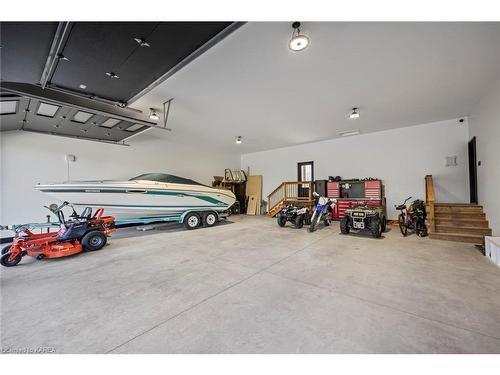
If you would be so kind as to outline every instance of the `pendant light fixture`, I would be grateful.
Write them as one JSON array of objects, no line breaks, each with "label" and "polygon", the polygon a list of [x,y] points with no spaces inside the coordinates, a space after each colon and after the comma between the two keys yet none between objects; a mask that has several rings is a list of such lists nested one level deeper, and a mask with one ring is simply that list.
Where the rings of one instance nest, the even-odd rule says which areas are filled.
[{"label": "pendant light fixture", "polygon": [[150,108],[150,113],[149,117],[151,120],[158,121],[160,118],[155,109],[154,108]]},{"label": "pendant light fixture", "polygon": [[360,117],[360,115],[358,111],[358,108],[354,107],[356,108],[353,108],[351,113],[349,114],[349,118],[352,119],[356,119]]},{"label": "pendant light fixture", "polygon": [[303,34],[300,33],[300,22],[294,22],[292,25],[293,31],[291,40],[289,42],[289,48],[293,51],[301,51],[305,49],[309,44],[309,38]]}]

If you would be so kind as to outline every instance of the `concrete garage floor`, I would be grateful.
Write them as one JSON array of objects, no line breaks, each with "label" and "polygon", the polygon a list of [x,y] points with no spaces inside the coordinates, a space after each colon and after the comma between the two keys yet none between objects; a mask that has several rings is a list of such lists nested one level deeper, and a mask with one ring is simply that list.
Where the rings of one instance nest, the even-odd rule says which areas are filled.
[{"label": "concrete garage floor", "polygon": [[403,238],[395,227],[380,240],[364,236],[343,236],[338,234],[338,224],[309,234],[306,229],[279,228],[274,220],[263,217],[231,216],[233,223],[194,231],[175,229],[143,236],[125,238],[131,231],[110,239],[110,245],[101,251],[53,261],[40,261],[26,257],[18,267],[2,269],[1,342],[3,351],[24,348],[48,347],[62,353],[500,353],[500,269],[491,264],[471,245],[414,237]]}]

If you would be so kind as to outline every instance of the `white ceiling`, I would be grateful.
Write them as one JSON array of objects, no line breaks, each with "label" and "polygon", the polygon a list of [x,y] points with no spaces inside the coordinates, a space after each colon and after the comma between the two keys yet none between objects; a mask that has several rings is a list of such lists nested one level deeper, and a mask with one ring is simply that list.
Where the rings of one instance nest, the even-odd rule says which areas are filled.
[{"label": "white ceiling", "polygon": [[[164,136],[180,142],[205,143],[215,148],[244,153],[338,137],[338,131],[356,128],[365,133],[466,116],[500,71],[500,23],[327,23],[323,22],[303,23],[302,31],[311,39],[310,47],[300,53],[288,50],[288,41],[291,35],[291,23],[271,22],[252,22],[245,25],[133,104],[131,106],[146,111],[151,107],[160,108],[163,101],[174,97],[168,125],[173,132],[150,131],[138,137]],[[355,120],[347,119],[351,107],[360,107],[361,118]],[[236,145],[234,138],[239,135],[243,136],[243,145]]]}]

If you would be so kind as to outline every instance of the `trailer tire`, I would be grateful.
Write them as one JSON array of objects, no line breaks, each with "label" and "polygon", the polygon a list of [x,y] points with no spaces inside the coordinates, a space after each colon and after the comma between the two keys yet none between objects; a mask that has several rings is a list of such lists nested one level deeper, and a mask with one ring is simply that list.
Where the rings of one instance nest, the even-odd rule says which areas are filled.
[{"label": "trailer tire", "polygon": [[107,238],[105,234],[99,231],[93,231],[89,232],[82,237],[81,243],[85,251],[96,251],[101,249],[105,246],[107,242]]},{"label": "trailer tire", "polygon": [[187,214],[184,220],[184,224],[186,228],[186,229],[190,230],[198,228],[201,222],[200,215],[194,212]]},{"label": "trailer tire", "polygon": [[210,227],[214,226],[217,222],[217,220],[218,218],[216,213],[212,212],[207,212],[209,213],[204,214],[203,219],[203,225],[206,227]]}]

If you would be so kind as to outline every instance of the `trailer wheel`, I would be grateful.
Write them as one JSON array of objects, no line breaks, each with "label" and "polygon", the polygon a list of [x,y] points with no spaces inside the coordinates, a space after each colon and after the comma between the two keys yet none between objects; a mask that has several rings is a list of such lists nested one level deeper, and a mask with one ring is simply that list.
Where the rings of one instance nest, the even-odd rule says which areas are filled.
[{"label": "trailer wheel", "polygon": [[81,243],[85,251],[96,251],[101,249],[106,245],[107,239],[106,235],[103,233],[99,231],[92,231],[86,234],[85,234],[81,241]]},{"label": "trailer wheel", "polygon": [[214,226],[217,222],[217,215],[213,212],[208,212],[210,213],[206,213],[203,217],[203,222],[204,226],[209,227],[210,227]]},{"label": "trailer wheel", "polygon": [[201,222],[200,215],[194,212],[187,214],[184,220],[184,224],[186,228],[186,229],[190,230],[195,229],[199,226]]},{"label": "trailer wheel", "polygon": [[10,252],[11,246],[7,246],[2,249],[1,253],[0,264],[6,267],[11,267],[15,266],[20,262],[22,258],[22,254],[17,255],[14,259],[9,260],[9,258],[11,254]]},{"label": "trailer wheel", "polygon": [[350,230],[349,223],[349,218],[347,217],[343,217],[340,222],[340,229],[342,234],[349,234]]}]

